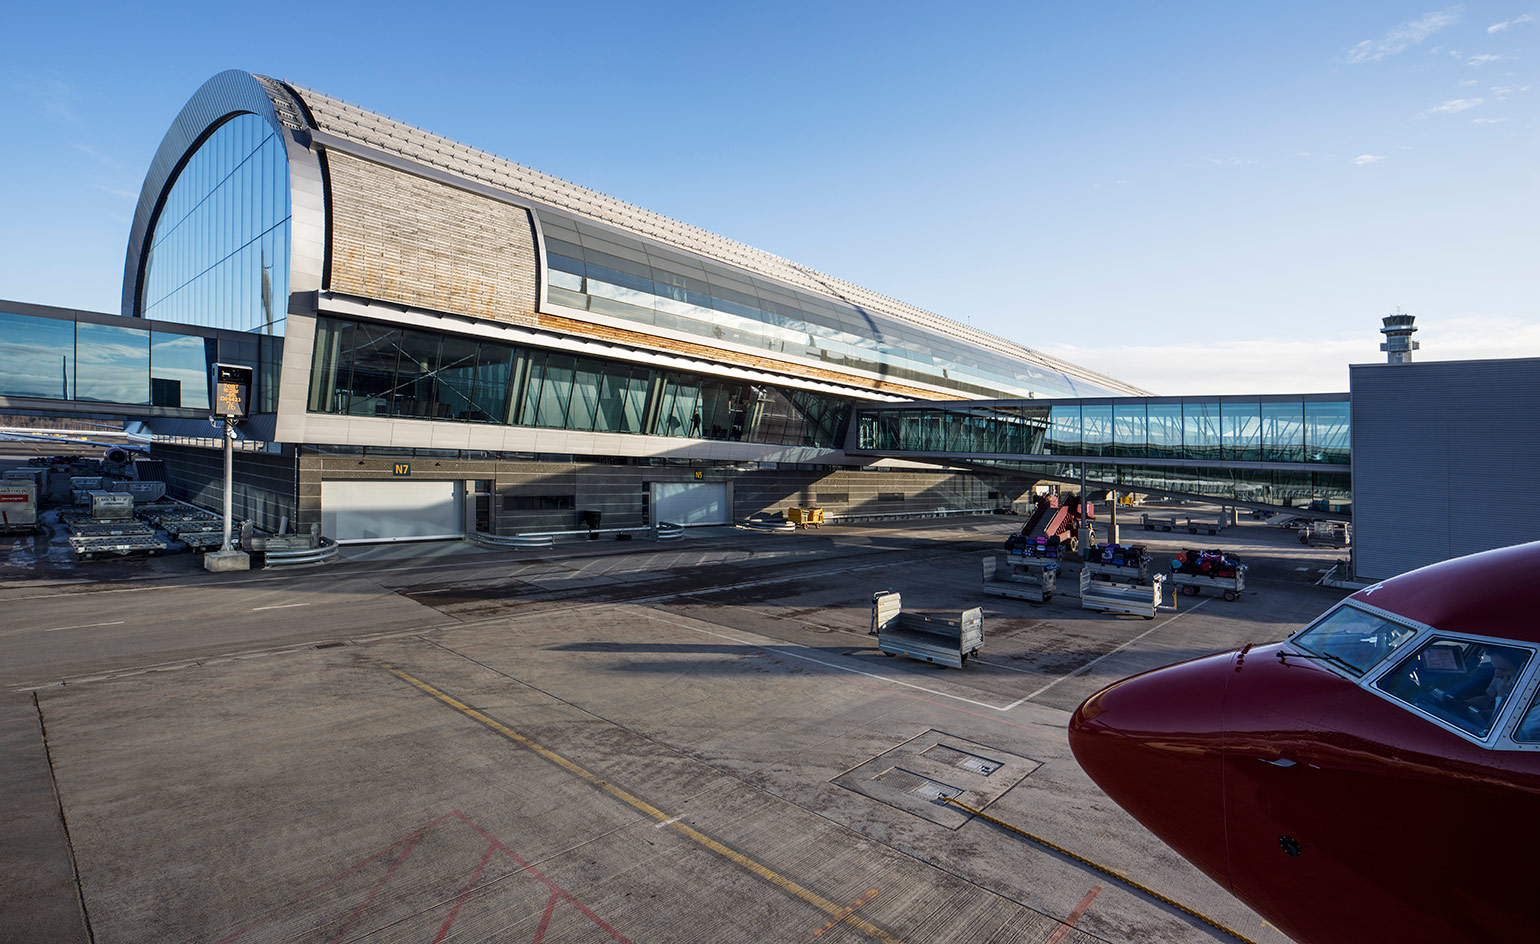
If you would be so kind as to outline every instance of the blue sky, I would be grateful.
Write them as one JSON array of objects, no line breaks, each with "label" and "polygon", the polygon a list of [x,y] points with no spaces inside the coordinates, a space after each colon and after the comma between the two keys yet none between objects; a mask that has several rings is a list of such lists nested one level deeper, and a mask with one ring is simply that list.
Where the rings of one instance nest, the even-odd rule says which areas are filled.
[{"label": "blue sky", "polygon": [[129,223],[152,153],[182,104],[213,73],[236,67],[305,85],[1166,394],[1346,390],[1347,364],[1380,361],[1378,319],[1399,307],[1418,316],[1423,359],[1540,355],[1540,7],[1531,0],[1438,6],[1391,2],[1007,4],[854,3],[446,4],[289,5],[89,4],[11,10],[0,109],[8,146],[0,148],[0,297],[116,312]]}]

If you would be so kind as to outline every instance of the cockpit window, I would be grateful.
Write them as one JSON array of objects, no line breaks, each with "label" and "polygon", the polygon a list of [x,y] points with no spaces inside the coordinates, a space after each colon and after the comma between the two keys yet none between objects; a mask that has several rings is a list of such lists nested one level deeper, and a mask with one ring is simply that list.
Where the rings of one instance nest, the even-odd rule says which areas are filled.
[{"label": "cockpit window", "polygon": [[1477,738],[1485,738],[1533,653],[1524,648],[1464,640],[1434,637],[1374,683],[1383,691]]},{"label": "cockpit window", "polygon": [[1538,691],[1516,728],[1513,735],[1514,740],[1524,742],[1540,742],[1540,691]]},{"label": "cockpit window", "polygon": [[1325,657],[1356,675],[1362,675],[1403,642],[1415,635],[1416,630],[1349,606],[1341,606],[1313,625],[1292,638],[1290,644]]}]

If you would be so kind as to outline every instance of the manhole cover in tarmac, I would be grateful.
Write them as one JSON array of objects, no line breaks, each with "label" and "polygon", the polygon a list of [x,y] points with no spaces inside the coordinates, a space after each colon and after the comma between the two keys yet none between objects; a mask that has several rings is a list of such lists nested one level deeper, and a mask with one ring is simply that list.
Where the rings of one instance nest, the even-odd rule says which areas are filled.
[{"label": "manhole cover in tarmac", "polygon": [[834,783],[888,805],[955,830],[968,820],[971,815],[944,801],[952,797],[978,810],[987,806],[1041,766],[1040,762],[936,731],[930,730],[869,760],[834,779]]}]

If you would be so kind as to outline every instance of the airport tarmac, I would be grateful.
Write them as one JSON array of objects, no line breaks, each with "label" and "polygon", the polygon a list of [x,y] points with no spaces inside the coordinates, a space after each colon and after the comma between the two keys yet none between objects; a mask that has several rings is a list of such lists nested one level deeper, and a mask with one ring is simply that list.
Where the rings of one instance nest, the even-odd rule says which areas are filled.
[{"label": "airport tarmac", "polygon": [[[1151,621],[1079,610],[1071,568],[1047,605],[982,595],[978,564],[1022,519],[982,517],[899,521],[780,534],[697,528],[675,543],[591,541],[539,550],[493,551],[457,544],[347,549],[343,562],[299,570],[207,575],[192,556],[74,564],[11,552],[0,580],[0,774],[9,829],[0,839],[0,939],[67,942],[550,941],[1210,942],[1234,938],[1004,827],[1029,831],[1154,889],[1260,944],[1286,939],[1132,821],[1079,771],[1064,739],[1069,712],[1087,695],[1124,675],[1213,651],[1282,638],[1347,593],[1313,584],[1340,551],[1300,546],[1296,534],[1247,521],[1214,537],[1124,529],[1125,543],[1147,543],[1158,560],[1179,547],[1225,547],[1251,565],[1240,600],[1182,597]],[[961,671],[882,655],[867,632],[872,591],[901,590],[907,607],[940,611],[984,607],[986,648]],[[929,798],[940,783],[993,822]]]}]

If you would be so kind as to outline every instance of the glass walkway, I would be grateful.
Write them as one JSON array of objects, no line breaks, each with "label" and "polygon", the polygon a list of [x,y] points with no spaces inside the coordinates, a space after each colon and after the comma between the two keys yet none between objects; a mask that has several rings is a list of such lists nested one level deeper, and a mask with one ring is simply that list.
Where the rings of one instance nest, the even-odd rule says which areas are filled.
[{"label": "glass walkway", "polygon": [[1316,511],[1344,515],[1351,510],[1350,405],[1347,393],[1259,396],[1038,399],[858,405],[848,454],[874,458],[902,458],[1017,469],[1068,483],[1085,480],[1090,487],[1182,497],[1193,496],[1258,507],[1308,507]]}]

